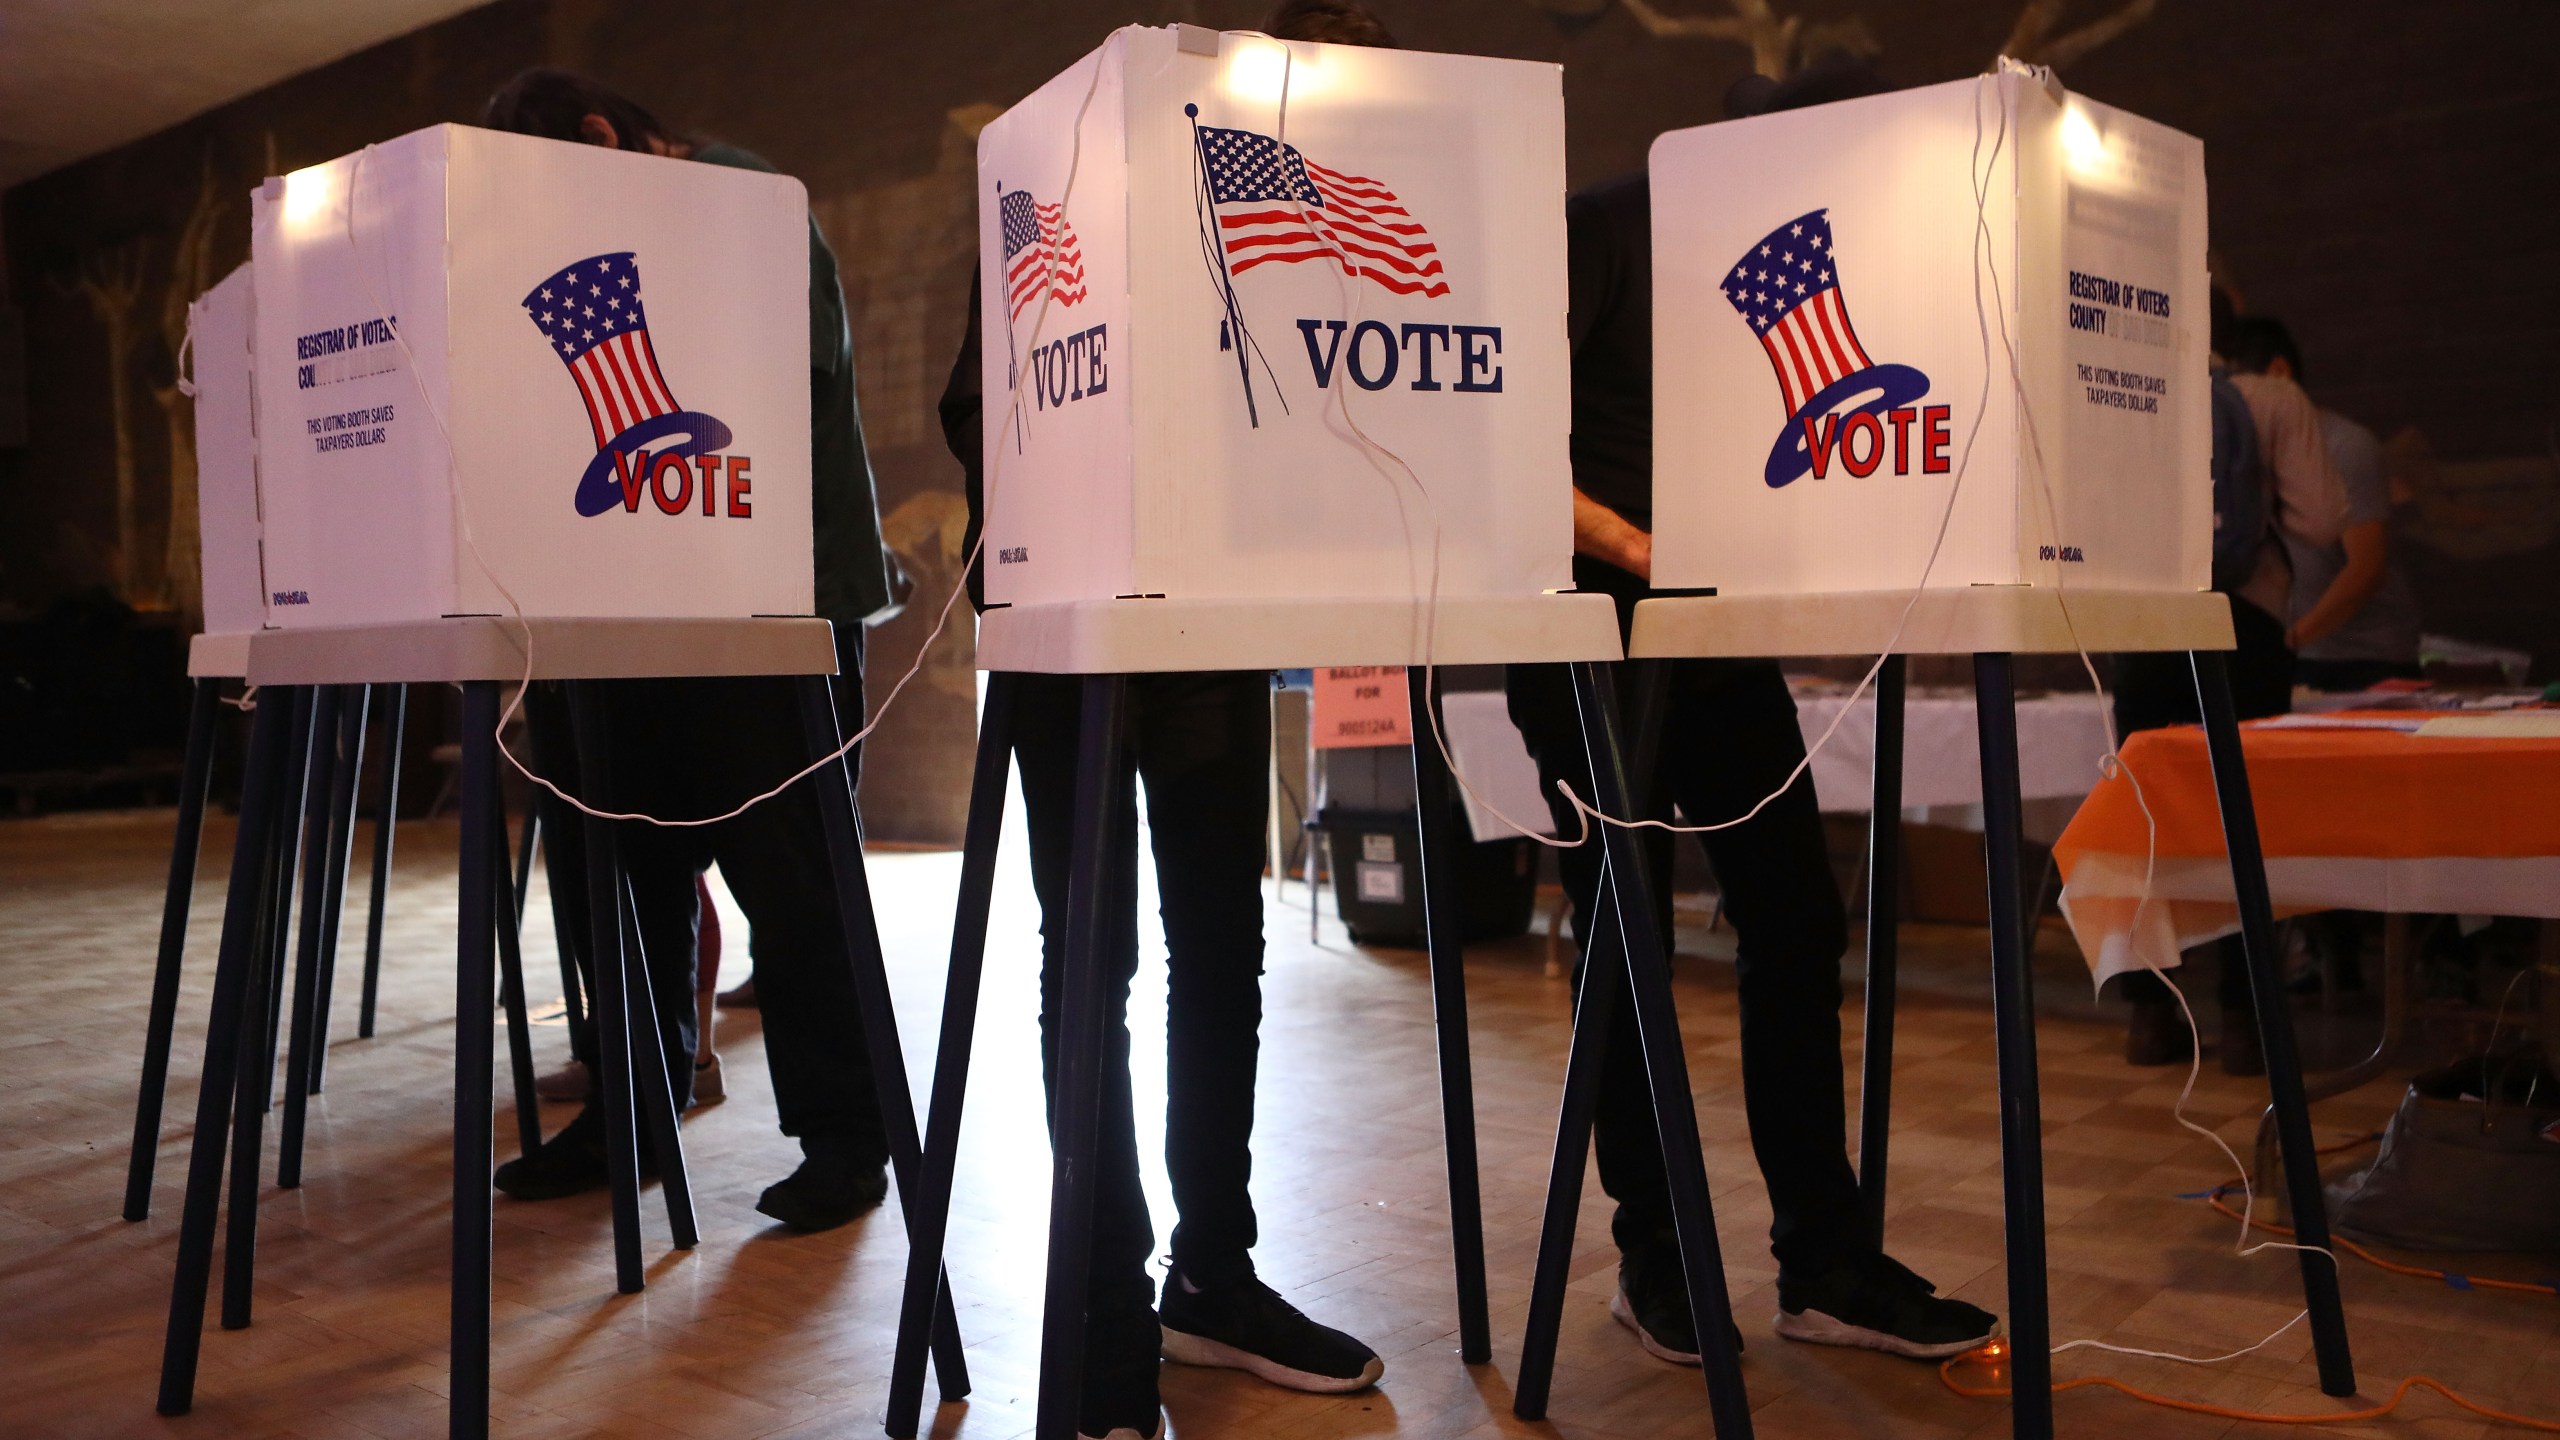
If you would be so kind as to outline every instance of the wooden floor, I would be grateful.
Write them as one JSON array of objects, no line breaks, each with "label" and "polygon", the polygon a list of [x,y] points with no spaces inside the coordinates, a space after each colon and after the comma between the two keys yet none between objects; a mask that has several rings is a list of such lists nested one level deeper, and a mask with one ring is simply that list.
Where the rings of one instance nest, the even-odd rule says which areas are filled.
[{"label": "wooden floor", "polygon": [[[164,1421],[152,1409],[222,868],[210,857],[199,887],[157,1203],[147,1224],[117,1218],[170,817],[167,811],[0,822],[0,1436],[369,1437],[443,1433],[448,1229],[453,829],[404,826],[378,1037],[354,1041],[351,957],[303,1189],[265,1190],[255,1326],[208,1333],[194,1414]],[[1163,1392],[1177,1436],[1705,1436],[1698,1375],[1647,1359],[1605,1314],[1615,1267],[1596,1184],[1586,1198],[1550,1424],[1521,1425],[1509,1410],[1566,1033],[1564,989],[1531,939],[1472,954],[1469,972],[1496,1342],[1492,1365],[1463,1367],[1455,1343],[1427,989],[1417,954],[1354,950],[1331,919],[1311,946],[1301,889],[1272,911],[1256,1178],[1262,1274],[1305,1309],[1370,1341],[1389,1362],[1379,1390],[1343,1399],[1290,1395],[1229,1373],[1167,1368]],[[504,1436],[877,1436],[904,1246],[895,1207],[825,1236],[797,1236],[762,1223],[751,1202],[797,1158],[775,1127],[754,1018],[729,1016],[721,1028],[732,1099],[691,1116],[683,1133],[703,1219],[700,1249],[669,1252],[662,1209],[647,1207],[649,1289],[615,1295],[604,1197],[497,1206],[494,1407]],[[2047,931],[2039,973],[2055,1335],[2213,1355],[2257,1340],[2299,1309],[2290,1256],[2234,1257],[2234,1228],[2182,1195],[2225,1178],[2220,1157],[2169,1117],[2184,1073],[2127,1069],[2060,931]],[[1018,855],[1003,870],[950,1261],[976,1392],[932,1416],[935,1435],[1004,1437],[1030,1430],[1047,1165],[1033,1058],[1034,919]],[[2006,1434],[2006,1405],[1949,1394],[1931,1366],[1776,1339],[1765,1205],[1741,1120],[1727,932],[1686,931],[1679,993],[1758,1431],[1763,1437],[1950,1437]],[[1913,927],[1897,1076],[1891,1247],[1950,1293],[2005,1310],[1991,1037],[1981,931]],[[2426,1372],[2490,1404],[2560,1416],[2560,1303],[2394,1277],[2350,1261],[2344,1284],[2366,1394]],[[899,853],[871,859],[912,1064],[921,1085],[934,1029],[957,857]],[[2300,1328],[2246,1359],[2203,1371],[2079,1350],[2057,1361],[2062,1375],[2105,1373],[2219,1405],[2336,1415],[2354,1406],[2319,1396]],[[2057,1400],[2064,1434],[2171,1438],[2275,1432],[2080,1390]],[[1154,940],[1134,1014],[1141,1117],[1161,1114],[1161,970]],[[2422,1397],[2403,1419],[2315,1433],[2449,1437],[2509,1433]],[[2194,1111],[2242,1148],[2263,1090],[2207,1071]],[[2397,1089],[2387,1084],[2321,1108],[2323,1139],[2376,1125]],[[537,985],[556,968],[537,900],[526,958]],[[536,1037],[546,1067],[566,1053],[556,1017]],[[2463,1259],[2483,1272],[2535,1276],[2531,1262]],[[229,830],[217,821],[205,853],[227,856]],[[730,979],[746,969],[734,911]],[[500,1154],[515,1148],[501,1096]],[[1172,1210],[1153,1175],[1160,1232]]]}]

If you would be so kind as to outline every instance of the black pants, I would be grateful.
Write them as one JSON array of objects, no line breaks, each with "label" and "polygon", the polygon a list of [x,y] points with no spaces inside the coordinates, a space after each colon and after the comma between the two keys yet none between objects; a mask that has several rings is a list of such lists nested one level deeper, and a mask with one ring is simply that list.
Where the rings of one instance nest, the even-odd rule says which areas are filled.
[{"label": "black pants", "polygon": [[[1810,776],[1803,776],[1748,824],[1701,836],[1737,935],[1744,1097],[1752,1145],[1773,1205],[1772,1250],[1783,1268],[1820,1270],[1830,1258],[1864,1245],[1855,1177],[1846,1157],[1839,965],[1847,941],[1843,904],[1830,865]],[[1720,822],[1741,814],[1782,783],[1805,754],[1792,697],[1776,664],[1764,661],[1686,660],[1655,663],[1667,698],[1658,759],[1641,803],[1647,816],[1667,819],[1675,802],[1691,824]],[[1678,1254],[1640,1039],[1629,1002],[1620,1001],[1607,1034],[1594,1133],[1602,1187],[1619,1205],[1612,1232],[1623,1253],[1639,1265],[1676,1266]],[[1511,666],[1509,709],[1535,759],[1564,835],[1581,824],[1553,789],[1562,777],[1586,800],[1593,794],[1584,740],[1565,666]],[[1612,914],[1594,912],[1603,856],[1596,839],[1560,855],[1578,943],[1588,956],[1595,934],[1609,937],[1597,952],[1603,963],[1623,964]],[[1669,938],[1671,837],[1647,837],[1661,933]],[[1632,726],[1637,665],[1619,666],[1621,706]]]},{"label": "black pants", "polygon": [[[1139,675],[1129,680],[1129,745],[1117,783],[1125,797],[1131,771],[1142,778],[1168,948],[1166,1161],[1179,1218],[1171,1241],[1176,1268],[1204,1284],[1250,1275],[1257,1224],[1249,1193],[1263,955],[1262,896],[1271,692],[1265,671]],[[1135,808],[1123,803],[1113,828],[1105,905],[1106,962],[1113,976],[1106,1021],[1088,1310],[1093,1364],[1155,1362],[1153,1287],[1146,1270],[1155,1239],[1139,1178],[1125,1005],[1137,962]],[[1041,1019],[1044,1073],[1054,1098],[1083,681],[1080,677],[1023,676],[1014,743],[1026,809],[1034,883],[1043,916]]]},{"label": "black pants", "polygon": [[[765,1048],[783,1134],[847,1138],[860,1153],[886,1157],[887,1146],[814,787],[835,779],[823,771],[729,821],[684,829],[620,821],[616,837],[634,898],[641,960],[659,1022],[659,1037],[679,1103],[689,1103],[696,1040],[697,877],[715,862],[749,922]],[[676,820],[722,813],[798,771],[810,761],[796,680],[787,676],[597,682],[591,692],[610,715],[615,808]],[[588,934],[582,845],[553,845],[553,903],[570,905],[572,934]],[[862,631],[839,629],[840,678],[835,682],[840,721],[858,724],[862,711]],[[536,747],[565,789],[578,788],[561,774],[558,697],[544,697]],[[592,957],[579,960],[592,989]]]},{"label": "black pants", "polygon": [[[2250,601],[2231,596],[2236,647],[2227,660],[2237,719],[2246,721],[2290,712],[2296,659],[2285,643],[2283,623]],[[2119,743],[2142,730],[2201,723],[2191,660],[2184,652],[2123,654],[2116,657],[2113,711]],[[2241,939],[2235,934],[2218,943],[2218,996],[2227,1013],[2251,1014],[2252,998]],[[2147,970],[2125,974],[2119,993],[2137,1004],[2174,1004],[2167,984]]]}]

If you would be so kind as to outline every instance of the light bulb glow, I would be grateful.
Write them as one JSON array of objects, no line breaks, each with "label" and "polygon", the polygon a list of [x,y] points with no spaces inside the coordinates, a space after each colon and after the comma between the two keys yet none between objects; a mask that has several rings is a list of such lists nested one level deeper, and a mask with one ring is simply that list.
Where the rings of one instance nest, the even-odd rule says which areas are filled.
[{"label": "light bulb glow", "polygon": [[322,165],[297,171],[285,176],[281,218],[288,232],[308,232],[322,223],[331,209],[337,187],[333,167]]},{"label": "light bulb glow", "polygon": [[1323,90],[1326,80],[1323,65],[1310,54],[1312,47],[1295,48],[1265,37],[1235,37],[1239,43],[1226,59],[1221,85],[1235,98],[1252,104],[1277,105],[1285,92],[1292,102]]},{"label": "light bulb glow", "polygon": [[2107,143],[2085,109],[2075,104],[2065,108],[2061,123],[2061,142],[2067,165],[2076,173],[2083,175],[2100,175],[2110,169]]}]

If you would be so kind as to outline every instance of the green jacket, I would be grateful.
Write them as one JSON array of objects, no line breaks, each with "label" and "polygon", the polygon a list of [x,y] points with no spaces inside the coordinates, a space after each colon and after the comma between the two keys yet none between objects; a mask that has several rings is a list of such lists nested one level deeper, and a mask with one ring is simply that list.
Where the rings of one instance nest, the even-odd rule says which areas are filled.
[{"label": "green jacket", "polygon": [[[836,259],[812,217],[810,224],[810,286],[812,497],[816,614],[844,628],[883,619],[894,613],[890,577],[893,563],[882,541],[875,485],[862,434],[848,320]],[[774,166],[747,151],[724,143],[696,147],[690,158],[706,163],[777,173]]]}]

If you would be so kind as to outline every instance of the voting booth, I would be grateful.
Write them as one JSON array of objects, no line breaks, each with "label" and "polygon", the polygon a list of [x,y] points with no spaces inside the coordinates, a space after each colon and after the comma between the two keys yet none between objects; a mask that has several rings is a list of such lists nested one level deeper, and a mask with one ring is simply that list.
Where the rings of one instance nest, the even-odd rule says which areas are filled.
[{"label": "voting booth", "polygon": [[1750,596],[1911,589],[1919,584],[1944,517],[1949,522],[1929,587],[2014,586],[2195,593],[2209,586],[2211,510],[2205,178],[2199,140],[2060,89],[2041,73],[2007,63],[1994,75],[1668,133],[1651,148],[1656,380],[1654,583]]},{"label": "voting booth", "polygon": [[252,265],[243,265],[190,304],[188,329],[195,425],[202,598],[205,634],[221,636],[243,635],[262,628],[267,603],[260,570],[254,373],[251,355],[251,334],[256,314]]},{"label": "voting booth", "polygon": [[443,124],[265,183],[252,203],[266,623],[280,627],[384,623],[473,614],[646,618],[806,615],[813,609],[807,303],[809,223],[802,185],[776,175]]},{"label": "voting booth", "polygon": [[984,129],[979,154],[988,601],[1012,606],[1120,597],[1402,599],[1426,592],[1437,524],[1441,596],[1532,596],[1571,584],[1561,71],[1549,64],[1292,42],[1176,26],[1125,29]]}]

